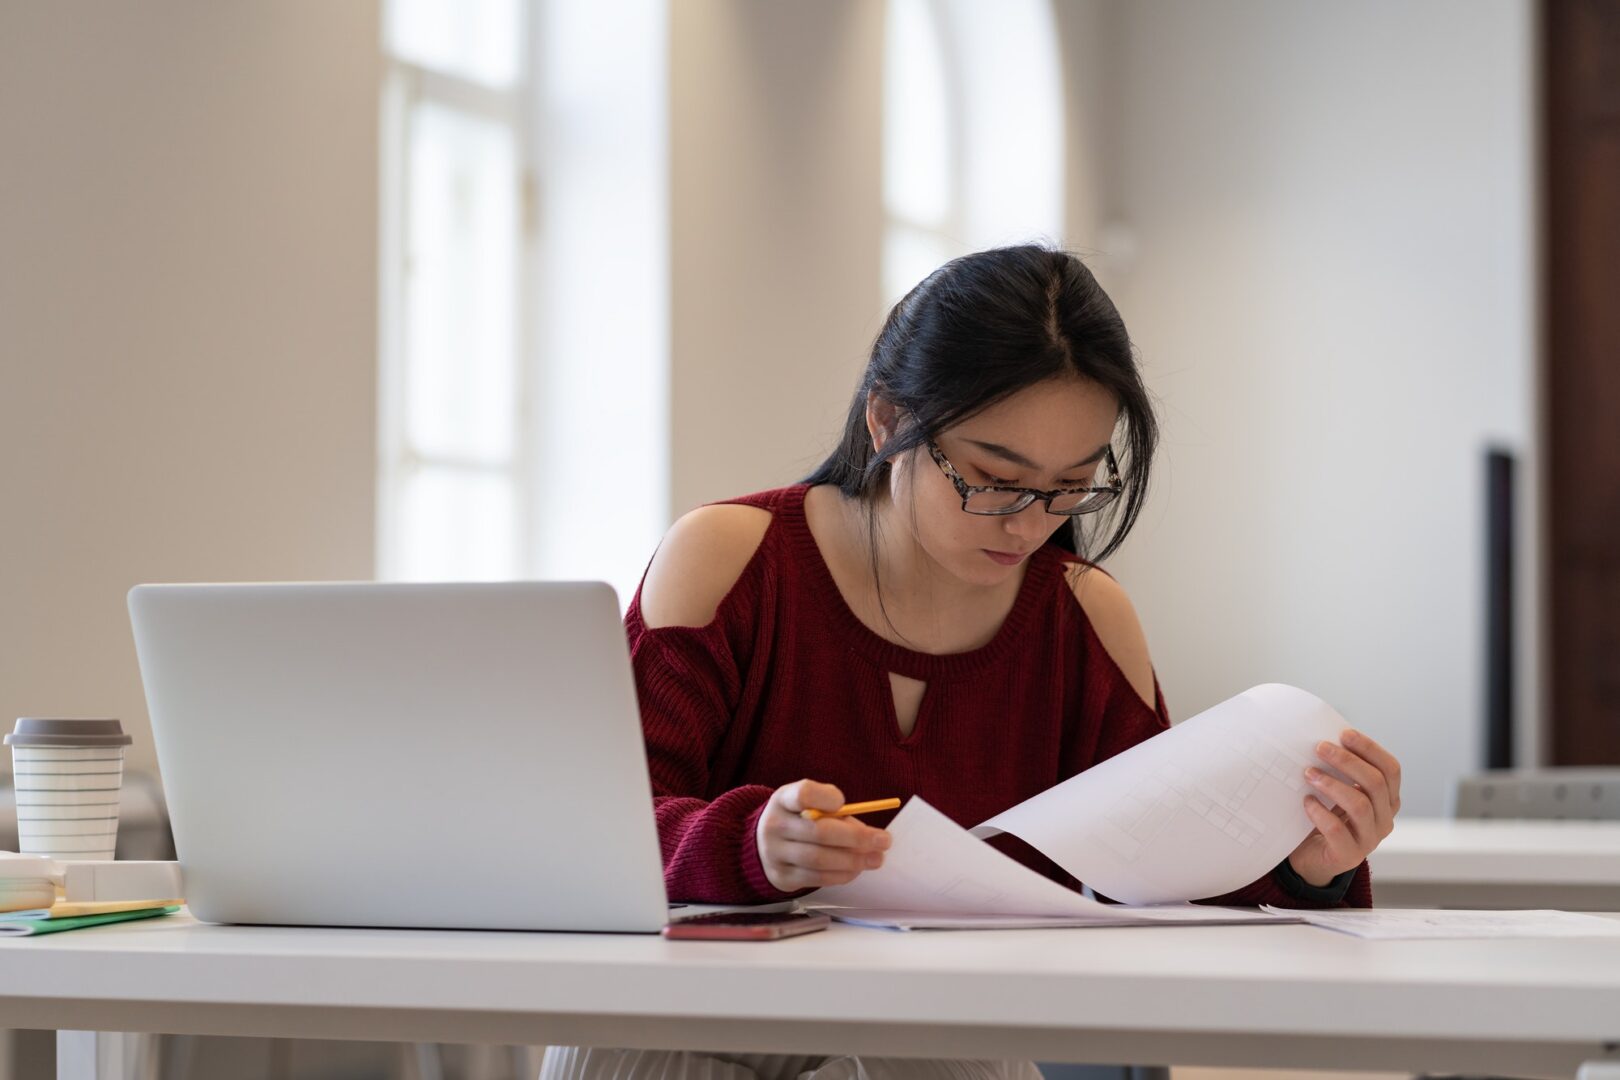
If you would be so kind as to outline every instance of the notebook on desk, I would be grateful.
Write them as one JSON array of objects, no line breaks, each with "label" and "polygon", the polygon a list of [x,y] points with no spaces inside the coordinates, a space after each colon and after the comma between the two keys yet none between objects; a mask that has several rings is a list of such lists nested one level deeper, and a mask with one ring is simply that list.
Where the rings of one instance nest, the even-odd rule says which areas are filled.
[{"label": "notebook on desk", "polygon": [[628,648],[613,591],[601,583],[171,585],[137,586],[128,597],[136,645],[190,911],[209,922],[341,926],[657,932],[669,918]]}]

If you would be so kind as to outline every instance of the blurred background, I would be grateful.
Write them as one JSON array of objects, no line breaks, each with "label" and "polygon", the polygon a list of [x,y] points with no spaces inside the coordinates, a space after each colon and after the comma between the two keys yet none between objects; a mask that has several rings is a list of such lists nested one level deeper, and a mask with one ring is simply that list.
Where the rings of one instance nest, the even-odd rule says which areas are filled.
[{"label": "blurred background", "polygon": [[1136,600],[1172,713],[1180,720],[1258,681],[1290,681],[1320,694],[1404,759],[1408,814],[1446,815],[1458,777],[1489,765],[1620,764],[1620,258],[1620,6],[1609,0],[1374,0],[1350,6],[1267,0],[267,0],[237,4],[0,0],[0,716],[118,715],[135,735],[130,767],[157,774],[123,596],[138,581],[605,578],[627,599],[668,522],[701,502],[796,481],[825,454],[888,305],[942,260],[988,246],[1037,238],[1082,253],[1121,309],[1160,407],[1165,434],[1155,494],[1133,537],[1109,566]]}]

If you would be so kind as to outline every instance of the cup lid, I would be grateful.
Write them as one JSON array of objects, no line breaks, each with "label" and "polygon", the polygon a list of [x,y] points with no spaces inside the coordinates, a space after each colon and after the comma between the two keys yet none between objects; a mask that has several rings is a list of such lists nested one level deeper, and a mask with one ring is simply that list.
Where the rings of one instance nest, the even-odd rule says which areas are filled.
[{"label": "cup lid", "polygon": [[75,748],[124,746],[133,743],[132,736],[123,732],[120,722],[117,718],[24,718],[17,719],[14,730],[3,738],[4,744],[16,747],[58,747]]}]

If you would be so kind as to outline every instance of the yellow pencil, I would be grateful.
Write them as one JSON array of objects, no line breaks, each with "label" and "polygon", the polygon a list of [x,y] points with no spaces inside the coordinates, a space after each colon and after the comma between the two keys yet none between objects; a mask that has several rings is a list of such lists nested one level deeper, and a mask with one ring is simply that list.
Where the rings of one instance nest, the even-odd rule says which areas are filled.
[{"label": "yellow pencil", "polygon": [[801,816],[812,821],[825,817],[841,817],[898,808],[902,803],[898,797],[857,803],[847,803],[835,811],[827,812],[811,809],[802,811]]}]

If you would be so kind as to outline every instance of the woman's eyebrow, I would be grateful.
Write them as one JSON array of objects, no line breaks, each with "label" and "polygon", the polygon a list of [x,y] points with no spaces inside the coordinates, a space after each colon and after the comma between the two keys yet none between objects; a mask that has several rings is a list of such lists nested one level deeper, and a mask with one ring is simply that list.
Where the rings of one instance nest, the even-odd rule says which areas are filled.
[{"label": "woman's eyebrow", "polygon": [[[1023,468],[1039,471],[1041,467],[1015,451],[996,443],[967,438],[963,440],[982,450]],[[1109,445],[1105,443],[1086,458],[1060,471],[1067,471],[1097,462],[1105,455]]]}]

